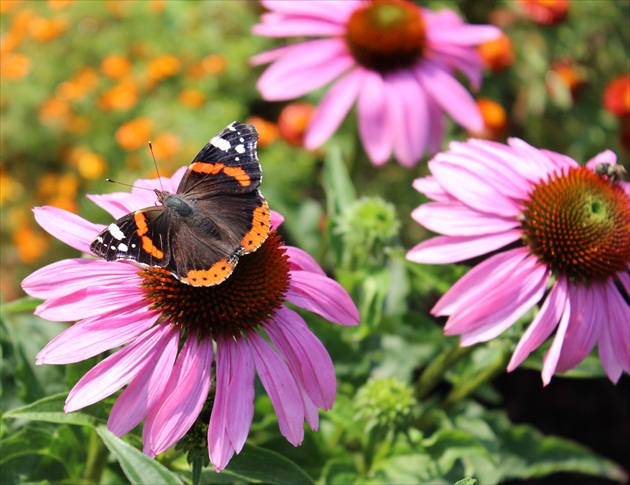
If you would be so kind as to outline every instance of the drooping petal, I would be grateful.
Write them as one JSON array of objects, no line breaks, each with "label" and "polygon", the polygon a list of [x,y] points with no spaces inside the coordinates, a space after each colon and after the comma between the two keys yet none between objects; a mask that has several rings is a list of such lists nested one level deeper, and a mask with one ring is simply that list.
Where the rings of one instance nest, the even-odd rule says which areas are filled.
[{"label": "drooping petal", "polygon": [[412,212],[412,218],[431,231],[449,236],[466,236],[481,235],[505,232],[517,227],[521,224],[514,218],[506,218],[473,210],[458,202],[432,202],[421,205]]},{"label": "drooping petal", "polygon": [[572,311],[570,298],[566,297],[565,306],[562,312],[562,316],[558,325],[554,339],[550,348],[547,352],[543,360],[542,377],[543,383],[545,386],[549,383],[555,372],[557,363],[560,355],[566,332],[571,316]]},{"label": "drooping petal", "polygon": [[415,76],[425,89],[430,95],[450,117],[460,125],[471,131],[476,132],[482,131],[484,123],[481,113],[474,99],[470,94],[453,76],[447,69],[439,65],[439,63],[425,59],[418,68],[414,70]]},{"label": "drooping petal", "polygon": [[144,454],[154,457],[174,445],[190,428],[198,416],[208,395],[211,382],[211,367],[213,359],[213,349],[212,338],[203,338],[199,343],[196,335],[192,334],[188,338],[182,348],[163,393],[147,417],[143,431]]},{"label": "drooping petal", "polygon": [[618,291],[612,279],[609,279],[601,290],[600,297],[596,302],[597,304],[596,311],[599,313],[602,306],[607,310],[607,324],[611,337],[612,350],[614,351],[617,360],[626,372],[630,374],[630,307],[628,303]]},{"label": "drooping petal", "polygon": [[91,254],[90,247],[92,240],[104,229],[103,225],[91,223],[77,215],[59,208],[48,206],[33,208],[34,217],[40,226],[54,237],[74,248],[87,254]]},{"label": "drooping petal", "polygon": [[75,258],[58,261],[36,271],[23,280],[22,285],[25,292],[31,296],[42,299],[61,298],[78,290],[95,286],[104,287],[137,286],[139,280],[137,275],[138,267],[132,264],[114,263],[102,260],[84,259]]},{"label": "drooping petal", "polygon": [[156,321],[159,315],[157,312],[149,311],[145,301],[139,301],[136,306],[127,308],[121,312],[98,315],[78,322],[53,339],[37,354],[36,365],[49,364],[67,364],[85,360],[106,351],[128,343],[149,329]]},{"label": "drooping petal", "polygon": [[291,284],[287,293],[286,298],[289,302],[318,314],[329,321],[343,325],[358,325],[360,318],[359,313],[354,303],[346,291],[335,281],[325,276],[306,271],[291,271]]},{"label": "drooping petal", "polygon": [[469,79],[472,89],[476,91],[481,87],[484,66],[480,56],[476,49],[460,45],[439,43],[431,45],[430,48],[434,56],[440,58],[440,60],[452,69],[460,71]]},{"label": "drooping petal", "polygon": [[301,316],[286,307],[282,307],[274,316],[265,329],[271,340],[290,367],[297,381],[302,383],[312,401],[317,407],[328,410],[332,408],[336,394],[336,378],[332,361],[324,346],[308,328]]},{"label": "drooping petal", "polygon": [[478,236],[442,236],[433,238],[417,245],[407,252],[406,258],[410,261],[428,264],[442,264],[462,261],[485,254],[489,252],[503,247],[519,239],[523,232],[519,230],[511,230],[500,233]]},{"label": "drooping petal", "polygon": [[285,363],[261,336],[251,330],[248,334],[248,342],[258,375],[272,402],[277,416],[281,434],[291,443],[295,446],[301,445],[304,435],[304,408],[298,387],[294,378]]},{"label": "drooping petal", "polygon": [[258,80],[257,86],[264,99],[271,101],[280,101],[298,97],[329,83],[349,69],[354,65],[354,61],[347,51],[347,47],[344,42],[337,38],[312,40],[298,44],[289,52],[285,54],[268,67]]},{"label": "drooping petal", "polygon": [[135,378],[143,369],[143,363],[148,360],[152,360],[152,356],[159,355],[170,340],[170,334],[168,330],[168,325],[157,325],[146,332],[129,345],[119,350],[98,364],[83,376],[70,392],[63,411],[70,412],[82,408],[105,398],[115,392]]},{"label": "drooping petal", "polygon": [[389,118],[388,99],[386,92],[387,87],[381,75],[372,71],[364,70],[364,78],[358,100],[358,113],[359,131],[363,146],[374,165],[382,165],[387,161],[392,151],[394,142],[393,124]]},{"label": "drooping petal", "polygon": [[544,302],[539,312],[527,329],[521,338],[513,354],[507,369],[510,372],[520,365],[529,355],[533,351],[539,347],[551,334],[560,321],[563,312],[565,308],[567,295],[567,283],[565,278],[560,278],[554,285]]},{"label": "drooping petal", "polygon": [[179,338],[179,327],[171,326],[165,333],[164,337],[165,345],[162,352],[158,354],[152,354],[143,365],[143,369],[118,398],[111,410],[107,425],[109,430],[117,436],[121,436],[132,430],[136,426],[145,418],[161,396],[171,374],[177,353]]},{"label": "drooping petal", "polygon": [[348,113],[358,96],[364,75],[364,70],[361,68],[355,68],[335,83],[328,91],[313,113],[305,134],[304,141],[304,146],[310,150],[314,150],[320,146],[334,133]]}]

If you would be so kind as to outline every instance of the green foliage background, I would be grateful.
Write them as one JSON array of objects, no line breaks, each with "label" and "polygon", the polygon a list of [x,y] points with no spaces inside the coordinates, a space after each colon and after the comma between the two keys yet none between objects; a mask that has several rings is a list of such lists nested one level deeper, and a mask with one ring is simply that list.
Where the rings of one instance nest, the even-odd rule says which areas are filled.
[{"label": "green foliage background", "polygon": [[[240,482],[309,483],[452,483],[469,476],[483,483],[542,477],[559,472],[580,473],[621,482],[628,476],[619,465],[579,444],[560,437],[542,435],[532,425],[511,423],[492,381],[500,374],[531,315],[494,341],[469,349],[458,349],[456,339],[447,339],[427,310],[467,268],[418,266],[405,261],[404,252],[428,235],[408,215],[422,201],[410,182],[427,172],[424,161],[410,171],[392,162],[378,170],[369,163],[357,139],[354,115],[349,116],[333,139],[313,153],[279,139],[259,149],[264,172],[263,191],[272,208],[286,216],[282,231],[287,242],[308,251],[351,292],[364,318],[358,329],[336,328],[310,315],[304,316],[330,352],[338,373],[339,395],[333,410],[323,414],[319,433],[307,432],[304,444],[296,450],[280,436],[269,399],[262,393],[257,396],[255,417],[247,447],[220,476],[208,469],[191,468],[183,454],[174,449],[152,460],[142,456],[139,430],[119,440],[103,427],[113,398],[67,416],[62,411],[67,392],[95,361],[61,367],[34,367],[34,355],[66,326],[32,317],[35,301],[21,298],[20,280],[38,267],[77,254],[62,244],[47,237],[33,222],[29,208],[62,200],[88,220],[105,223],[109,217],[82,195],[113,191],[105,176],[131,184],[137,177],[154,177],[154,167],[145,144],[129,150],[116,141],[121,125],[145,116],[153,125],[149,136],[174,140],[172,150],[156,161],[165,175],[187,163],[208,138],[232,121],[258,116],[275,123],[283,104],[263,102],[254,85],[262,69],[249,66],[248,58],[279,43],[249,33],[263,9],[257,3],[237,1],[147,2],[3,2],[1,15],[3,70],[0,95],[2,204],[2,314],[2,447],[0,483],[225,483]],[[521,137],[534,146],[562,152],[582,162],[610,147],[627,167],[628,153],[619,139],[622,122],[601,107],[604,86],[618,74],[630,72],[630,3],[626,1],[585,0],[572,2],[568,19],[556,26],[540,26],[522,16],[512,1],[427,1],[422,6],[454,8],[475,24],[509,16],[514,20],[504,29],[513,41],[516,59],[513,66],[497,74],[487,73],[480,94],[501,103],[509,117],[509,135]],[[121,82],[102,75],[102,60],[115,53],[131,62],[129,77],[136,90],[136,101],[124,109],[103,109],[102,95]],[[62,86],[87,67],[98,75],[81,96],[66,101],[63,115],[46,119],[41,112],[46,103],[64,94]],[[553,62],[572,58],[583,82],[576,96],[552,74]],[[79,149],[105,161],[105,173],[97,177],[86,177],[71,155]],[[152,82],[148,74],[152,61],[168,53],[181,63],[173,74]],[[570,374],[576,378],[604,378],[604,374],[595,355]],[[18,80],[4,73],[12,54],[27,58],[28,72]],[[63,32],[50,38],[33,27],[33,18],[57,22]],[[182,101],[183,91],[202,92],[203,100],[195,107]],[[445,142],[468,135],[449,123]],[[525,367],[538,369],[544,348],[527,360]],[[412,395],[407,406],[399,409],[391,396]],[[322,94],[318,91],[305,98],[315,104]],[[33,248],[18,247],[33,239]]]}]

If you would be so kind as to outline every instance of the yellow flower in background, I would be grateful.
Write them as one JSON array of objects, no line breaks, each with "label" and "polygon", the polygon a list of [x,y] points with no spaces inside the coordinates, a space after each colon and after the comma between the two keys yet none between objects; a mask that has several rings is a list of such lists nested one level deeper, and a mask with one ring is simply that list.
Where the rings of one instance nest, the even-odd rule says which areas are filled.
[{"label": "yellow flower in background", "polygon": [[16,200],[23,192],[23,186],[11,176],[4,171],[4,166],[0,166],[0,207],[5,205],[6,202],[12,202]]},{"label": "yellow flower in background", "polygon": [[153,129],[153,123],[148,117],[142,117],[126,122],[117,129],[115,136],[116,141],[120,147],[127,151],[133,151],[147,144],[150,140],[150,136]]},{"label": "yellow flower in background", "polygon": [[84,146],[79,146],[70,149],[65,158],[70,163],[76,167],[80,176],[85,179],[92,180],[97,179],[103,176],[107,168],[107,164],[105,158],[99,154],[93,152]]}]

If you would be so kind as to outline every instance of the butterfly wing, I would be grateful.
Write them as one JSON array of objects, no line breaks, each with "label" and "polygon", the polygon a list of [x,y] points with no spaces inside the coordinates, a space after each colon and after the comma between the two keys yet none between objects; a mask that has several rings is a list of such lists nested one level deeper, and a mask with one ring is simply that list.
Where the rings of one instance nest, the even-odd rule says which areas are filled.
[{"label": "butterfly wing", "polygon": [[150,266],[167,267],[171,258],[170,241],[172,237],[172,229],[170,221],[172,217],[162,206],[156,206],[139,210],[126,215],[109,225],[95,238],[90,247],[91,251],[96,255],[108,261],[131,260]]}]

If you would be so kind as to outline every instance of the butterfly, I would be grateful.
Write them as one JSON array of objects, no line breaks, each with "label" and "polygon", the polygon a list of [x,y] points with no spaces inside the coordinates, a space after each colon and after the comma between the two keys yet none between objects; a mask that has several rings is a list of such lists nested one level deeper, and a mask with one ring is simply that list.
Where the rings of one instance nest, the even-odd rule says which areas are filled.
[{"label": "butterfly", "polygon": [[240,256],[256,251],[265,242],[270,230],[270,209],[259,189],[262,178],[262,171],[256,150],[258,134],[253,125],[233,122],[208,142],[194,158],[181,181],[175,194],[154,189],[159,204],[129,213],[112,223],[95,238],[90,247],[94,254],[108,261],[133,260],[143,265],[164,268],[180,281],[196,287],[218,285],[232,274]]}]

